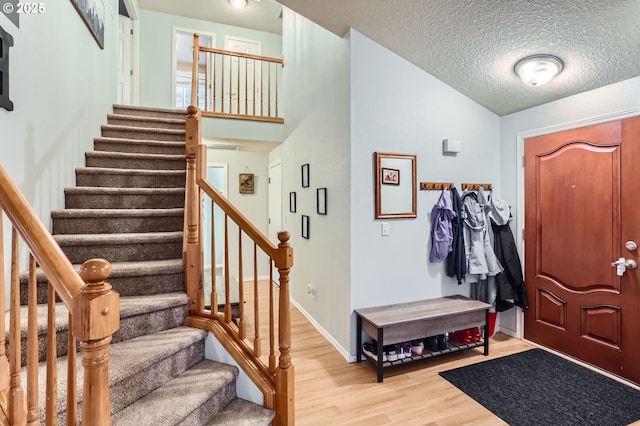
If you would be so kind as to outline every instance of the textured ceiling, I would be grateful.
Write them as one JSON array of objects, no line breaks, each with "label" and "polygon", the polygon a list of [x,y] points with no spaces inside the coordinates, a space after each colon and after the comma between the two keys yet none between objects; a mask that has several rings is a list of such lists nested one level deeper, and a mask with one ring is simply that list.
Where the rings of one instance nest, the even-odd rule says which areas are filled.
[{"label": "textured ceiling", "polygon": [[[279,0],[286,6],[341,37],[351,27],[433,75],[445,83],[499,115],[504,115],[640,75],[640,0],[339,0]],[[194,17],[280,33],[282,29],[272,30],[257,26],[262,12],[269,23],[278,10],[279,4],[273,0],[263,0],[259,5],[250,1],[245,13],[251,8],[252,15],[244,17],[230,8],[227,0],[138,0],[141,7],[182,15],[190,14]],[[545,86],[529,87],[522,84],[513,71],[514,64],[522,57],[548,52],[561,58],[565,66],[561,74]],[[225,21],[231,15],[237,22]],[[267,14],[267,6],[275,8]]]}]

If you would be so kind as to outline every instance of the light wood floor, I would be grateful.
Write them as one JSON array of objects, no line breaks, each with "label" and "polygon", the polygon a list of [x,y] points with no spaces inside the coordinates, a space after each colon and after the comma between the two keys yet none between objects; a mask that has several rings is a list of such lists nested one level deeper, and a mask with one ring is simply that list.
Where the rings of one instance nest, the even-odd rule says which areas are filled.
[{"label": "light wood floor", "polygon": [[[471,349],[397,367],[385,369],[384,381],[377,384],[377,374],[371,362],[350,363],[327,341],[295,307],[291,304],[292,360],[295,370],[295,399],[296,425],[329,425],[334,426],[353,425],[374,426],[378,425],[431,426],[470,425],[507,425],[503,421],[438,375],[439,372],[531,349],[538,346],[497,332],[490,342],[490,356],[482,356],[482,348]],[[263,361],[267,363],[268,349],[267,309],[269,303],[264,293],[260,297],[262,349]],[[245,307],[247,336],[253,336],[253,292],[251,286],[246,286]],[[640,421],[632,425],[640,426]]]},{"label": "light wood floor", "polygon": [[425,425],[506,425],[504,422],[439,376],[438,372],[534,348],[531,344],[498,333],[490,342],[490,353],[488,357],[483,356],[481,348],[473,349],[385,370],[384,382],[379,383],[373,366],[370,362],[348,363],[324,337],[313,327],[299,311],[292,307],[292,358],[295,369],[295,385],[296,425],[402,425],[406,426]]}]

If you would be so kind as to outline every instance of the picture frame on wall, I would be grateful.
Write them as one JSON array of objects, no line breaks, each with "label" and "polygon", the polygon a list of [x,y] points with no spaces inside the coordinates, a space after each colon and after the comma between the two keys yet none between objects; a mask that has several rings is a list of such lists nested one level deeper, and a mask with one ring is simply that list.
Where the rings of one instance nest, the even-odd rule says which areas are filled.
[{"label": "picture frame on wall", "polygon": [[303,164],[301,167],[302,187],[305,188],[309,187],[310,184],[309,179],[310,179],[309,174],[310,165],[307,163],[308,164]]},{"label": "picture frame on wall", "polygon": [[399,185],[400,185],[400,170],[396,169],[386,168],[382,168],[382,184]]},{"label": "picture frame on wall", "polygon": [[302,215],[302,238],[307,239],[309,239],[309,216],[307,215]]},{"label": "picture frame on wall", "polygon": [[322,215],[326,215],[327,213],[327,188],[318,188],[317,191],[317,214]]},{"label": "picture frame on wall", "polygon": [[254,185],[255,179],[253,173],[239,173],[239,194],[254,194]]},{"label": "picture frame on wall", "polygon": [[293,213],[297,212],[296,211],[296,192],[290,192],[289,197],[289,211]]},{"label": "picture frame on wall", "polygon": [[101,49],[104,49],[105,11],[103,0],[70,0],[79,14],[82,18],[93,37]]}]

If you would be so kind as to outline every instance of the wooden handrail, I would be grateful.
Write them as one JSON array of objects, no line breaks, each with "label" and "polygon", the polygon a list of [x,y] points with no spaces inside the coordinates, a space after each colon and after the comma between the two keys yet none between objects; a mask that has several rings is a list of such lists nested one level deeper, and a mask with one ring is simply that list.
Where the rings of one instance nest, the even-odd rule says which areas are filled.
[{"label": "wooden handrail", "polygon": [[[189,298],[190,315],[185,324],[211,331],[263,393],[265,407],[274,409],[276,413],[273,424],[277,426],[295,425],[294,406],[294,370],[291,360],[291,335],[289,289],[289,276],[293,263],[293,250],[289,244],[290,233],[283,231],[278,233],[279,245],[275,245],[241,212],[206,179],[207,155],[206,146],[201,143],[201,130],[202,112],[194,106],[187,108],[186,137],[187,168],[185,218],[184,254],[186,287]],[[213,206],[219,208],[224,216],[224,276],[224,309],[220,312],[215,285],[215,277],[211,279],[211,303],[208,313],[204,308],[204,293],[202,212],[203,196],[211,199],[212,211],[210,220],[213,235]],[[253,242],[253,284],[254,310],[253,337],[246,334],[247,320],[245,313],[246,292],[248,287],[244,287],[243,254],[243,237]],[[269,349],[267,362],[261,359],[260,317],[259,313],[258,293],[264,294],[268,290],[268,339]],[[238,269],[237,300],[231,301],[229,235],[237,239],[237,263]],[[258,284],[258,247],[269,260],[269,281]],[[275,265],[279,274],[279,290],[277,296],[277,314],[275,314],[273,269]],[[277,332],[279,356],[275,354],[275,338]],[[237,234],[229,230],[229,222],[237,227]],[[212,256],[212,275],[215,276],[215,257]],[[232,314],[232,303],[236,303],[237,312]]]},{"label": "wooden handrail", "polygon": [[284,59],[280,58],[270,57],[243,53],[202,46],[198,47],[201,52],[206,52],[244,58],[258,60],[275,63],[279,64],[284,65]]},{"label": "wooden handrail", "polygon": [[23,240],[27,245],[53,286],[56,292],[67,307],[71,307],[73,299],[79,295],[84,283],[56,242],[41,222],[20,191],[10,178],[4,167],[0,164],[0,206],[12,223]]},{"label": "wooden handrail", "polygon": [[[10,425],[39,424],[37,357],[38,344],[36,330],[36,261],[48,279],[47,353],[46,404],[46,424],[57,424],[57,389],[55,301],[56,294],[67,307],[70,315],[69,328],[69,367],[66,393],[74,395],[69,398],[67,418],[69,424],[76,424],[77,414],[75,372],[75,337],[79,340],[83,353],[84,378],[82,423],[89,425],[111,425],[108,371],[108,347],[112,334],[119,329],[119,295],[104,281],[111,273],[111,265],[103,259],[91,259],[83,264],[79,274],[44,226],[4,168],[0,164],[0,231],[2,227],[2,215],[6,214],[12,225],[11,263],[10,332],[10,381],[8,391],[4,382],[0,379],[0,391],[8,392],[6,418],[0,417],[0,423],[6,419]],[[26,396],[21,381],[21,352],[19,242],[20,238],[27,245],[29,252],[27,349],[27,391]],[[0,334],[3,349],[0,353],[0,376],[6,375],[6,357],[4,353],[4,335]],[[0,232],[0,257],[4,257],[3,246],[3,236]],[[5,293],[4,280],[0,278],[0,292]],[[4,270],[0,269],[0,275],[4,276]]]},{"label": "wooden handrail", "polygon": [[[194,33],[192,53],[191,91],[190,105],[199,106],[202,116],[276,123],[284,123],[283,118],[279,116],[279,80],[278,68],[284,67],[284,59],[226,50],[204,46],[200,46],[199,35]],[[204,66],[199,59],[201,52],[207,56]]]}]

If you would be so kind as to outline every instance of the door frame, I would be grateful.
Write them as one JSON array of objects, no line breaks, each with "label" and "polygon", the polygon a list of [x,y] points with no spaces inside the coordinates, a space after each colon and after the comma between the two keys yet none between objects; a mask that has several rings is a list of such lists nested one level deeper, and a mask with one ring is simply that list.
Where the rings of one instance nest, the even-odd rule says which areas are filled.
[{"label": "door frame", "polygon": [[132,0],[123,0],[126,9],[130,19],[133,33],[131,43],[131,66],[133,73],[131,76],[131,96],[130,105],[139,105],[139,92],[140,70],[140,23],[139,12],[137,7],[137,3]]},{"label": "door frame", "polygon": [[[212,47],[216,47],[216,34],[205,31],[201,31],[183,27],[173,26],[172,28],[171,61],[171,108],[175,110],[176,100],[176,80],[177,74],[176,69],[177,55],[176,50],[177,34],[178,32],[195,34],[202,36],[211,37],[212,43]],[[210,66],[208,58],[207,63],[207,72],[209,72]],[[209,90],[208,86],[205,90]]]},{"label": "door frame", "polygon": [[[525,213],[524,206],[525,202],[524,157],[524,143],[525,139],[599,124],[612,121],[622,120],[640,115],[640,107],[635,107],[630,109],[582,119],[557,124],[523,131],[517,133],[517,148],[516,152],[517,166],[517,175],[516,179],[517,197],[516,234],[515,236],[518,249],[521,255],[521,262],[524,263],[524,219]],[[516,338],[520,339],[524,339],[524,311],[520,308],[516,306]]]}]

